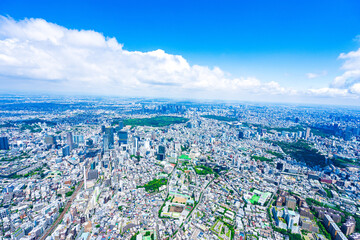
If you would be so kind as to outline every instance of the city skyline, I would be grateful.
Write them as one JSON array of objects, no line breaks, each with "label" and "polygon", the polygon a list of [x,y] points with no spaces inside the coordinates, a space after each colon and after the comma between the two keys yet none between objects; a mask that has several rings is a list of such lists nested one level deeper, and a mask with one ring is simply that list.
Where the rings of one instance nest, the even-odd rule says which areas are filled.
[{"label": "city skyline", "polygon": [[[263,3],[258,6],[248,3],[226,2],[220,6],[214,2],[190,5],[186,2],[179,4],[156,2],[150,6],[141,1],[136,3],[118,3],[106,2],[100,6],[92,2],[86,6],[83,2],[58,4],[41,2],[30,4],[24,1],[3,1],[0,5],[0,64],[2,93],[37,93],[81,95],[99,95],[196,99],[209,99],[269,102],[359,105],[360,87],[360,45],[358,25],[360,18],[357,1],[309,3],[305,1],[295,9],[294,5],[280,1],[273,5]],[[315,11],[322,9],[321,13]]]}]

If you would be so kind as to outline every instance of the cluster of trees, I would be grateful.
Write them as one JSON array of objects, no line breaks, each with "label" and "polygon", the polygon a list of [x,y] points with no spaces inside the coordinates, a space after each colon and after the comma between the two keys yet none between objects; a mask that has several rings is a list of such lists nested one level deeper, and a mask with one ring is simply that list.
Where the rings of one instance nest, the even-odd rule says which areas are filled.
[{"label": "cluster of trees", "polygon": [[225,121],[229,122],[234,121],[238,121],[238,119],[230,117],[221,116],[213,115],[201,115],[201,117],[208,118],[208,119],[212,119],[220,121]]},{"label": "cluster of trees", "polygon": [[287,235],[289,238],[289,240],[302,240],[301,234],[294,234],[290,232],[292,231],[288,230],[287,230],[279,228],[273,226],[273,230],[279,232],[284,235]]},{"label": "cluster of trees", "polygon": [[157,117],[147,118],[142,118],[126,119],[123,121],[124,125],[141,126],[164,127],[172,124],[186,123],[185,122],[189,121],[189,119],[181,117],[171,116],[155,116]]},{"label": "cluster of trees", "polygon": [[142,186],[137,186],[137,188],[146,188],[144,189],[148,192],[153,192],[158,191],[160,187],[167,184],[167,179],[163,178],[164,179],[156,179],[152,180],[144,185]]},{"label": "cluster of trees", "polygon": [[213,172],[212,168],[202,165],[200,166],[198,166],[194,167],[195,172],[199,175],[202,175],[213,174]]},{"label": "cluster of trees", "polygon": [[66,197],[68,197],[72,196],[72,195],[74,192],[74,190],[70,191],[65,193]]},{"label": "cluster of trees", "polygon": [[278,158],[283,159],[284,157],[284,155],[282,153],[276,152],[269,150],[266,152]]},{"label": "cluster of trees", "polygon": [[252,157],[251,155],[251,159],[254,159],[255,161],[260,160],[262,162],[273,162],[273,160],[262,156],[257,156],[253,155]]},{"label": "cluster of trees", "polygon": [[306,141],[302,140],[299,140],[295,142],[275,142],[275,144],[282,148],[282,150],[293,158],[300,162],[304,162],[308,165],[310,166],[314,166],[319,165],[320,167],[324,167],[326,165],[325,156],[321,155],[318,151],[310,146]]}]

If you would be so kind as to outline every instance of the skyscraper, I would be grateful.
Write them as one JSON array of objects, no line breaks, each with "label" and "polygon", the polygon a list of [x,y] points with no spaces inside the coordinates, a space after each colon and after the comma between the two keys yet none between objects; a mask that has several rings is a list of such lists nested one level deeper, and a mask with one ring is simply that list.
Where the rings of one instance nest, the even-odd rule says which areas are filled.
[{"label": "skyscraper", "polygon": [[[104,143],[105,144],[105,141],[107,142],[107,149],[113,149],[114,145],[114,129],[112,127],[108,127],[106,128],[105,128]],[[105,140],[105,137],[106,138],[108,139]],[[105,145],[104,146],[104,150],[105,149]]]},{"label": "skyscraper", "polygon": [[71,151],[73,148],[73,136],[71,132],[68,132],[66,137],[67,143],[67,144],[69,147]]},{"label": "skyscraper", "polygon": [[9,150],[8,138],[6,137],[0,137],[0,150]]},{"label": "skyscraper", "polygon": [[310,130],[312,130],[308,127],[307,126],[305,137],[305,139],[308,139],[310,136]]},{"label": "skyscraper", "polygon": [[64,157],[67,156],[71,155],[70,154],[70,147],[67,145],[62,148],[62,153]]},{"label": "skyscraper", "polygon": [[118,134],[118,138],[119,140],[118,139],[119,144],[127,144],[128,140],[128,135],[127,131],[120,131],[116,134]]},{"label": "skyscraper", "polygon": [[46,136],[45,137],[45,143],[51,145],[56,143],[55,137],[50,135]]},{"label": "skyscraper", "polygon": [[164,160],[165,158],[165,147],[161,145],[158,147],[158,151],[157,158],[159,160]]}]

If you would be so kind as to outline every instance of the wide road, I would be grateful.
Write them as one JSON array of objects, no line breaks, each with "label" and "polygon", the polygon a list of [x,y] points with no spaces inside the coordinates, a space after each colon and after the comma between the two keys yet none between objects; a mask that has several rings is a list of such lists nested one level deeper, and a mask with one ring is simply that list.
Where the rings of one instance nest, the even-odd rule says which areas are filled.
[{"label": "wide road", "polygon": [[63,211],[57,219],[53,224],[45,233],[40,239],[41,240],[45,240],[48,235],[50,235],[57,226],[62,220],[65,214],[69,209],[70,208],[73,201],[76,197],[78,193],[82,187],[84,183],[82,180],[74,192],[71,197],[68,201]]}]

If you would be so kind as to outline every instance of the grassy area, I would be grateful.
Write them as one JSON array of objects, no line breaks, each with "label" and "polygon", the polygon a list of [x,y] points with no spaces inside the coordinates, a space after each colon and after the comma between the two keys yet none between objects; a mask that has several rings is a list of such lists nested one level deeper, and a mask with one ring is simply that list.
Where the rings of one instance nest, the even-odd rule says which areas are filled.
[{"label": "grassy area", "polygon": [[156,179],[152,180],[144,185],[142,186],[137,186],[137,188],[146,188],[144,189],[148,192],[153,192],[158,191],[161,186],[166,185],[168,180],[163,178],[164,179]]},{"label": "grassy area", "polygon": [[283,159],[284,157],[284,155],[282,153],[276,152],[270,150],[266,151],[266,152],[278,158]]},{"label": "grassy area", "polygon": [[194,168],[195,172],[199,175],[202,175],[213,174],[213,170],[209,167],[201,165],[202,166],[195,166]]},{"label": "grassy area", "polygon": [[15,156],[10,158],[6,157],[1,158],[0,162],[1,161],[11,161],[20,160],[26,158],[28,158],[30,155],[28,153],[24,152],[20,154],[21,155]]},{"label": "grassy area", "polygon": [[330,137],[334,135],[336,133],[333,130],[320,128],[311,128],[311,132],[315,135],[322,137]]},{"label": "grassy area", "polygon": [[220,121],[228,121],[226,122],[238,121],[238,119],[230,117],[221,116],[213,115],[201,115],[201,117],[205,118],[212,119]]},{"label": "grassy area", "polygon": [[271,127],[260,124],[247,123],[245,122],[244,121],[243,125],[248,127],[252,126],[258,128],[266,129],[268,131],[274,130],[280,132],[284,131],[287,132],[295,132],[304,131],[304,127],[300,126],[300,125],[287,128],[279,127]]},{"label": "grassy area", "polygon": [[189,119],[181,117],[169,116],[156,116],[158,117],[146,118],[140,118],[126,119],[122,122],[124,122],[124,125],[139,126],[144,126],[161,127],[168,126],[172,124],[175,124],[184,123],[188,121],[189,121]]},{"label": "grassy area", "polygon": [[341,168],[357,166],[358,167],[360,166],[360,162],[359,162],[354,159],[343,158],[339,157],[334,157],[336,158],[331,159],[334,165]]},{"label": "grassy area", "polygon": [[258,203],[258,202],[260,198],[260,196],[259,196],[255,194],[254,194],[250,200],[249,201],[253,204]]},{"label": "grassy area", "polygon": [[254,159],[255,161],[260,160],[262,162],[273,162],[273,160],[265,157],[260,156],[256,156],[255,155],[251,156],[251,159]]},{"label": "grassy area", "polygon": [[188,155],[184,155],[184,154],[180,156],[177,158],[184,160],[191,160],[191,159]]},{"label": "grassy area", "polygon": [[23,131],[28,129],[28,131],[29,129],[31,133],[35,133],[43,131],[42,130],[42,129],[38,124],[28,125],[30,124],[25,124],[21,126],[21,130]]},{"label": "grassy area", "polygon": [[293,158],[300,162],[304,162],[305,163],[309,166],[314,166],[318,165],[322,167],[326,166],[325,159],[326,158],[317,151],[317,150],[312,148],[308,143],[303,140],[297,140],[299,141],[287,143],[289,142],[275,142],[275,144],[282,148],[282,150]]},{"label": "grassy area", "polygon": [[34,175],[40,175],[41,178],[44,178],[46,175],[44,173],[43,167],[39,167],[39,168],[33,170],[23,175],[21,175],[15,174],[10,176],[9,178],[11,179],[26,178],[30,177]]}]

